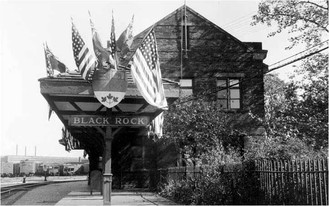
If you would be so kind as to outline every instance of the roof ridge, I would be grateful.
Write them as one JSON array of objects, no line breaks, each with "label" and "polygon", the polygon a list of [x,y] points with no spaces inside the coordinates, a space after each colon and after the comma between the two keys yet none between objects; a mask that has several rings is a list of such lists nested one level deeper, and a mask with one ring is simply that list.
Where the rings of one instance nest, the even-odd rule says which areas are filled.
[{"label": "roof ridge", "polygon": [[[250,48],[245,43],[234,36],[216,24],[212,22],[208,19],[203,16],[194,10],[190,7],[186,5],[186,9],[190,12],[207,22],[209,24],[214,26],[215,28],[229,36],[232,37],[233,40],[240,44],[246,49]],[[174,14],[183,9],[185,5],[183,5],[178,8],[164,17],[153,24],[145,29],[135,36],[137,40],[139,38],[144,38],[143,36],[139,36],[146,32],[152,27],[156,27],[157,26],[159,22],[163,21],[169,18]]]}]

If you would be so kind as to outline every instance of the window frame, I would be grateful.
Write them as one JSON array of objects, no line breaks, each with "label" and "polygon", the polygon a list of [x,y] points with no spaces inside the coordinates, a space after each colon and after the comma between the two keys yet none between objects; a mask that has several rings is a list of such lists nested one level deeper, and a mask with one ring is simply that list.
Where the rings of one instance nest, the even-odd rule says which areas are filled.
[{"label": "window frame", "polygon": [[[219,101],[220,100],[227,102],[225,107],[221,107],[220,109],[236,111],[234,110],[241,110],[242,108],[242,93],[241,82],[241,78],[237,77],[218,77],[216,80],[216,87],[219,89],[223,88],[222,89],[224,90],[218,90],[216,94],[216,100],[218,105],[220,104]],[[234,107],[232,107],[232,100],[238,100],[239,102],[238,108]],[[238,97],[232,97],[232,91],[233,91],[236,90],[238,91]],[[225,86],[223,86],[219,85],[219,81],[225,81]],[[222,91],[225,91],[223,97],[220,97],[218,93]],[[231,82],[237,81],[238,85],[230,87],[232,85]],[[232,83],[235,84],[237,83]]]}]

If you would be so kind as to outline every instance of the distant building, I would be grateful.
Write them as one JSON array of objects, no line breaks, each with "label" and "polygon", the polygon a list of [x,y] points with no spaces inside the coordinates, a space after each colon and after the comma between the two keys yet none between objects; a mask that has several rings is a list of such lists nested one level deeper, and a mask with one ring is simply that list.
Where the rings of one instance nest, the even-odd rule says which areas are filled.
[{"label": "distant building", "polygon": [[[1,174],[5,174],[7,175],[11,174],[16,175],[23,174],[43,174],[43,165],[47,165],[47,172],[51,175],[58,175],[60,172],[60,166],[66,163],[71,162],[69,163],[75,162],[81,165],[85,164],[89,162],[87,159],[82,159],[79,157],[62,157],[40,156],[33,156],[13,155],[1,156]],[[75,171],[78,169],[74,170]]]},{"label": "distant building", "polygon": [[36,171],[37,166],[37,162],[33,160],[22,160],[20,163],[20,173],[29,174],[34,174]]},{"label": "distant building", "polygon": [[37,162],[41,162],[45,164],[56,163],[62,164],[68,162],[74,162],[85,161],[89,161],[86,159],[81,159],[81,157],[61,157],[43,156],[32,156],[14,155],[7,155],[1,157],[1,162],[9,162],[18,163],[23,160],[32,160]]},{"label": "distant building", "polygon": [[14,174],[14,163],[10,162],[1,162],[1,174]]}]

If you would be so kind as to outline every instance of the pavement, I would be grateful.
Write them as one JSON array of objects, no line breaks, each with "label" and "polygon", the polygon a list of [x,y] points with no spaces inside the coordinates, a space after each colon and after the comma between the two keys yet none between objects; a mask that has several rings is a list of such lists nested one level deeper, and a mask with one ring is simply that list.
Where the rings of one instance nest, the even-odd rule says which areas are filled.
[{"label": "pavement", "polygon": [[[116,190],[112,191],[111,200],[111,205],[177,205],[176,203],[160,196],[156,193],[143,191],[130,191]],[[65,197],[55,204],[58,206],[63,205],[67,206],[68,205],[77,205],[81,206],[86,205],[103,205],[103,197],[100,192],[93,192],[92,196],[87,188],[81,188],[80,191],[72,191]]]}]

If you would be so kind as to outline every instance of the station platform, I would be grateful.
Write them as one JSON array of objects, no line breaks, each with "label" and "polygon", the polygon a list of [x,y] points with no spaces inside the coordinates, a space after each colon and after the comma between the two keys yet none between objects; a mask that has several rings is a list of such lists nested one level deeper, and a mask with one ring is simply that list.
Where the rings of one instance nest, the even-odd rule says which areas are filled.
[{"label": "station platform", "polygon": [[[135,191],[113,190],[111,197],[111,205],[177,205],[177,204],[167,199],[160,196],[155,193],[143,191]],[[103,197],[100,192],[95,192],[91,195],[89,191],[83,190],[85,191],[74,191],[70,192],[67,196],[60,200],[56,205],[58,206],[77,205],[81,206],[84,205],[103,205]]]}]

